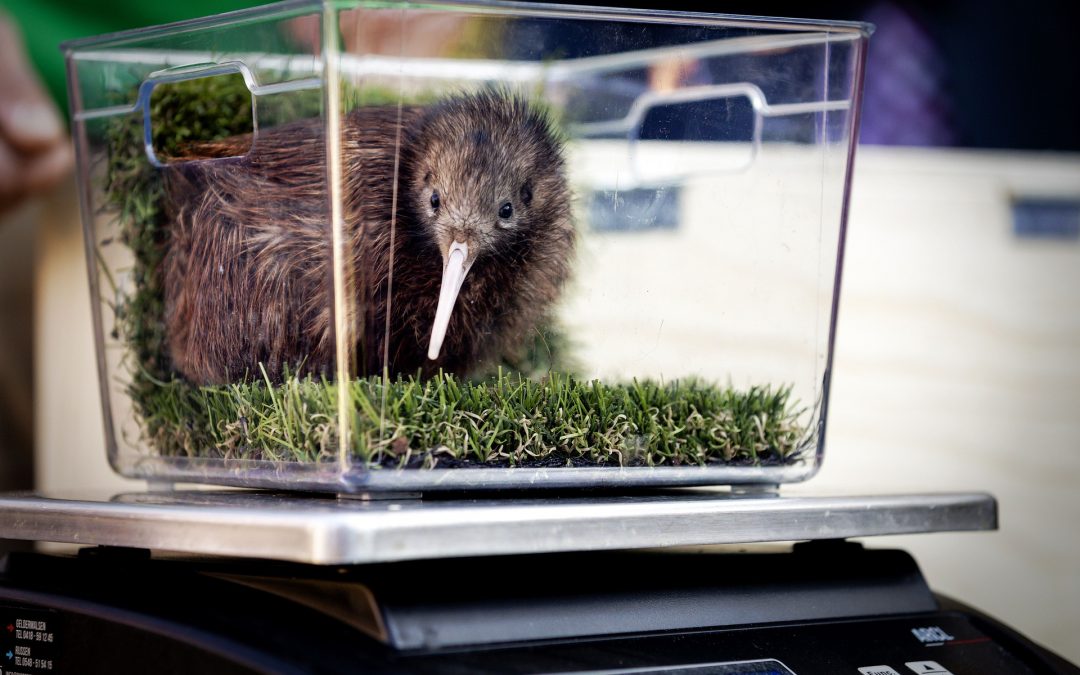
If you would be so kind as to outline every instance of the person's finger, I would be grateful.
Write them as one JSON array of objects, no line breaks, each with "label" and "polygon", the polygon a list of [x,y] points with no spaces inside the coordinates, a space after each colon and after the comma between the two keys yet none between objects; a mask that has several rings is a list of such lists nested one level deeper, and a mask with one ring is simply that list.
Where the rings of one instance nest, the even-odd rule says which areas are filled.
[{"label": "person's finger", "polygon": [[40,151],[64,140],[64,129],[54,108],[46,103],[25,101],[12,103],[0,99],[0,128],[7,139],[21,150],[28,152]]},{"label": "person's finger", "polygon": [[26,192],[37,193],[53,187],[71,171],[74,163],[74,157],[71,145],[65,142],[55,146],[45,153],[41,153],[27,159],[23,175],[23,187]]},{"label": "person's finger", "polygon": [[11,21],[0,13],[0,133],[16,150],[24,152],[35,152],[64,141],[66,133],[57,111],[27,59],[19,33]]},{"label": "person's finger", "polygon": [[30,156],[17,153],[0,140],[0,216],[20,205],[24,199],[31,195],[40,193],[53,187],[71,171],[74,161],[73,149],[69,143],[61,143],[44,152]]},{"label": "person's finger", "polygon": [[22,166],[21,157],[0,138],[0,216],[19,204],[24,196],[24,188],[20,173]]}]

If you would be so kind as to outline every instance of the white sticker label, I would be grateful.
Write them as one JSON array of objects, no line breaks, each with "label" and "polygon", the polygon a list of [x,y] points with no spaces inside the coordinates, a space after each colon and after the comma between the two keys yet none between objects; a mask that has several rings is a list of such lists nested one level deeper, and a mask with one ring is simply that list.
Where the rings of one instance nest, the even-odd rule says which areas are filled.
[{"label": "white sticker label", "polygon": [[906,662],[905,665],[912,671],[921,675],[952,675],[952,673],[935,661],[920,661],[916,662]]},{"label": "white sticker label", "polygon": [[886,665],[879,665],[877,666],[862,667],[858,669],[861,675],[901,675],[899,672]]},{"label": "white sticker label", "polygon": [[937,643],[941,643],[956,639],[938,626],[929,626],[931,627],[913,628],[910,632],[921,642],[925,644]]}]

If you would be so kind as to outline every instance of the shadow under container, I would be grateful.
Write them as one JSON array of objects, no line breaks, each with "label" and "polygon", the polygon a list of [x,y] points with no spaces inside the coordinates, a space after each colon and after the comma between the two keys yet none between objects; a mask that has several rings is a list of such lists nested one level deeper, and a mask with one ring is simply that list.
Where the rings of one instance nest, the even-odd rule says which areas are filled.
[{"label": "shadow under container", "polygon": [[[287,2],[219,16],[66,43],[66,54],[109,461],[121,475],[152,480],[339,492],[750,484],[800,481],[812,476],[821,464],[844,234],[868,25],[500,3]],[[434,345],[439,301],[451,286],[445,342]]]}]

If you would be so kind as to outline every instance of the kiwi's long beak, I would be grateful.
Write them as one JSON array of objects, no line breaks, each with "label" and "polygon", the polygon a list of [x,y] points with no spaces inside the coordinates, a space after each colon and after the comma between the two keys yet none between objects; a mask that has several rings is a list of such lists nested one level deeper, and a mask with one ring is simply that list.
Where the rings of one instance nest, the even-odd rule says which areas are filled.
[{"label": "kiwi's long beak", "polygon": [[439,299],[435,315],[427,357],[433,361],[439,357],[450,319],[451,314],[465,277],[472,265],[467,244],[459,241],[454,241],[449,248],[444,265],[444,270],[441,283]]}]

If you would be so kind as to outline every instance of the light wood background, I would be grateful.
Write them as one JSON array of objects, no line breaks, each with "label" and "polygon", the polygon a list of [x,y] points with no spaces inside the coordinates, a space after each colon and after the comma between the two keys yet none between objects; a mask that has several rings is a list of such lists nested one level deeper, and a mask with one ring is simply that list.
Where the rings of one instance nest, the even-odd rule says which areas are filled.
[{"label": "light wood background", "polygon": [[1080,646],[1074,637],[1080,622],[1080,241],[1022,241],[1013,236],[1009,205],[1014,196],[1080,196],[1080,157],[879,149],[861,148],[856,171],[838,330],[825,463],[819,475],[792,492],[864,492],[986,490],[997,496],[1000,506],[1000,531],[992,534],[927,535],[869,540],[871,546],[901,546],[912,552],[936,589],[983,609],[1076,662],[1080,662]]},{"label": "light wood background", "polygon": [[[1074,661],[1080,662],[1080,644],[1074,638],[1080,611],[1080,241],[1020,241],[1012,234],[1009,205],[1013,196],[1080,196],[1080,157],[984,152],[901,150],[860,148],[854,185],[824,469],[810,482],[784,489],[793,493],[886,493],[984,489],[996,495],[1002,508],[1000,532],[884,538],[866,542],[873,546],[901,546],[914,553],[934,588],[985,610]],[[36,281],[38,485],[41,489],[132,488],[111,473],[105,462],[89,316],[81,233],[70,185],[51,199],[40,221]]]}]

